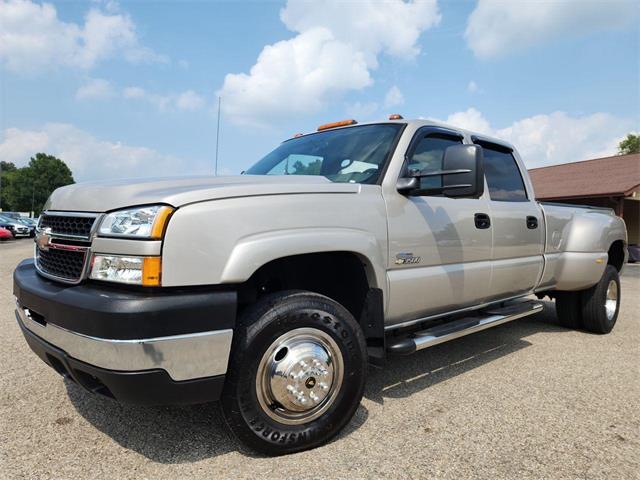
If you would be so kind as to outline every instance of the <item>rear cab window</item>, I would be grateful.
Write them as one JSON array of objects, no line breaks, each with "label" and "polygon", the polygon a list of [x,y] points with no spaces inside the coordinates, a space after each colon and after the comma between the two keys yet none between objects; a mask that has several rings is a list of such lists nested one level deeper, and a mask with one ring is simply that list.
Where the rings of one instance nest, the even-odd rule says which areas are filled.
[{"label": "rear cab window", "polygon": [[496,201],[519,202],[527,202],[528,199],[522,175],[516,161],[510,148],[500,145],[478,140],[474,140],[475,143],[483,147],[485,176],[489,190],[491,200]]}]

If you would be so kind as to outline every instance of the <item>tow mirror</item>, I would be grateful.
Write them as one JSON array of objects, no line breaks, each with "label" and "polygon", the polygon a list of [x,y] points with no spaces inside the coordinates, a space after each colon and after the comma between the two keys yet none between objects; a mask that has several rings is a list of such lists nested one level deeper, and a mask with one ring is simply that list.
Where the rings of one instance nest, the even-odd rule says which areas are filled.
[{"label": "tow mirror", "polygon": [[[441,170],[425,172],[419,171],[412,171],[406,176],[398,179],[397,188],[399,192],[408,195],[442,195],[453,198],[479,198],[484,193],[484,173],[482,148],[477,145],[452,145],[445,150]],[[419,179],[427,177],[440,177],[440,186],[436,187],[421,188]]]}]

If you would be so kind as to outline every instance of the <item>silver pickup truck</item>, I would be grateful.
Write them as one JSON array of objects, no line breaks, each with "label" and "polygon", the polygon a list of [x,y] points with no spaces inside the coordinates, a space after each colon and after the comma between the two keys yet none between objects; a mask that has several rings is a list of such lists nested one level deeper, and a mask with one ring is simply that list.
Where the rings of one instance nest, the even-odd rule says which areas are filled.
[{"label": "silver pickup truck", "polygon": [[619,274],[627,258],[625,224],[609,210],[538,203],[526,170],[514,147],[504,142],[431,121],[407,121],[396,115],[388,121],[364,124],[347,121],[322,126],[315,133],[288,139],[240,176],[175,178],[78,184],[57,189],[47,202],[38,227],[34,258],[21,262],[13,273],[17,320],[31,349],[56,371],[87,390],[123,402],[146,404],[183,404],[219,400],[227,423],[239,439],[257,451],[275,455],[308,449],[326,443],[350,421],[363,395],[368,363],[382,365],[388,355],[403,355],[541,311],[538,299],[548,295],[556,301],[559,322],[567,327],[605,334],[614,327],[620,304]]}]

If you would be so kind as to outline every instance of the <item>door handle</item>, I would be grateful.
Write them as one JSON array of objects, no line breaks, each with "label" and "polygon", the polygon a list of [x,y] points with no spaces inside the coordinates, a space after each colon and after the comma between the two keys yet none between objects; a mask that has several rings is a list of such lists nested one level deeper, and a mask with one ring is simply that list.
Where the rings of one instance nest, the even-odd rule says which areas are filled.
[{"label": "door handle", "polygon": [[490,228],[491,225],[490,216],[484,213],[477,213],[474,215],[474,219],[476,228],[481,229],[486,229]]},{"label": "door handle", "polygon": [[526,219],[527,228],[530,229],[536,229],[538,226],[538,221],[537,217],[533,216],[527,216]]}]

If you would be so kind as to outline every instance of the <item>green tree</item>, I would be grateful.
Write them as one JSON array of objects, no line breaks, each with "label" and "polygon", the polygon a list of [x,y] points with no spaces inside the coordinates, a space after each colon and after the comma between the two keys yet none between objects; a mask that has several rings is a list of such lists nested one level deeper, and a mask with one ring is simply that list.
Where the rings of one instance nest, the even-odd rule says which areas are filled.
[{"label": "green tree", "polygon": [[319,175],[321,170],[322,164],[322,159],[317,159],[307,165],[305,165],[302,161],[298,160],[294,163],[293,167],[293,171],[295,175]]},{"label": "green tree", "polygon": [[629,133],[626,138],[619,143],[619,154],[623,155],[626,154],[635,154],[640,153],[640,134],[635,134]]},{"label": "green tree", "polygon": [[7,193],[7,188],[11,183],[14,173],[17,169],[15,165],[12,162],[0,161],[0,210],[4,210],[6,211],[11,210],[11,206],[10,199]]},{"label": "green tree", "polygon": [[5,173],[5,172],[9,172],[17,170],[17,169],[14,163],[10,162],[2,161],[0,161],[0,172]]},{"label": "green tree", "polygon": [[37,216],[42,210],[44,204],[54,190],[63,186],[74,183],[72,172],[63,161],[53,156],[38,152],[30,161],[27,166],[7,173],[7,184],[3,188],[3,195],[6,199],[8,206],[3,202],[3,210],[34,211]]}]

